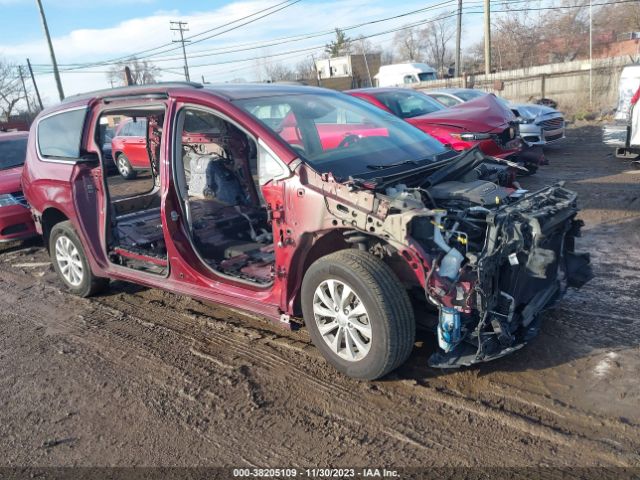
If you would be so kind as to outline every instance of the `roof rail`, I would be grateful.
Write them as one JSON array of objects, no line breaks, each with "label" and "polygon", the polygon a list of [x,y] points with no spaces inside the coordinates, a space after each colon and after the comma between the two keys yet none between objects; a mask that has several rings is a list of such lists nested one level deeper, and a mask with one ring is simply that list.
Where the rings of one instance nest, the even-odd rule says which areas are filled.
[{"label": "roof rail", "polygon": [[192,88],[196,89],[203,88],[202,83],[192,82],[186,82],[175,81],[171,82],[161,82],[150,84],[125,86],[99,90],[73,95],[66,98],[61,102],[63,104],[85,99],[99,98],[122,97],[135,96],[153,93],[164,93],[171,88]]}]

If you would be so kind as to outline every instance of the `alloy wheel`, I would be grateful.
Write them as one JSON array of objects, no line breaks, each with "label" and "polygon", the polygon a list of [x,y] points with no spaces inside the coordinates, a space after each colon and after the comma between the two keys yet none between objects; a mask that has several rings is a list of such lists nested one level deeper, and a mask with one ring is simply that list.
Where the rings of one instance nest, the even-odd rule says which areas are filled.
[{"label": "alloy wheel", "polygon": [[123,177],[127,177],[128,176],[130,172],[130,168],[127,161],[125,157],[121,155],[121,156],[118,157],[117,166],[119,172]]},{"label": "alloy wheel", "polygon": [[320,334],[333,353],[345,360],[353,362],[361,360],[370,352],[372,336],[371,326],[368,313],[363,303],[356,293],[347,285],[339,280],[329,279],[321,283],[315,290],[313,302],[313,309],[315,321]]},{"label": "alloy wheel", "polygon": [[60,235],[57,239],[55,245],[56,262],[63,277],[71,286],[75,287],[79,286],[82,282],[84,275],[83,265],[81,260],[79,251],[72,241],[66,235]]}]

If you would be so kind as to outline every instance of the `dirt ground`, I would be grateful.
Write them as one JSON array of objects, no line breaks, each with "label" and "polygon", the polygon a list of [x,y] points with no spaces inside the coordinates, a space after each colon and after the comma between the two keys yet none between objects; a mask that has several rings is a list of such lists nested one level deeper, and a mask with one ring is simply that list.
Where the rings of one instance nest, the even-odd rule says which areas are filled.
[{"label": "dirt ground", "polygon": [[116,282],[108,293],[92,299],[79,299],[62,291],[43,248],[37,244],[9,247],[0,256],[0,465],[173,466],[597,466],[640,466],[640,301],[637,293],[640,286],[640,171],[617,159],[601,144],[599,126],[572,127],[565,142],[546,150],[551,164],[522,182],[527,189],[562,180],[581,194],[581,218],[587,223],[579,247],[591,251],[596,277],[580,291],[571,291],[558,307],[546,315],[541,335],[523,350],[493,363],[452,372],[429,369],[426,360],[435,347],[434,336],[422,331],[410,362],[384,380],[371,383],[353,381],[334,372],[320,357],[305,332],[287,332],[259,318],[157,290]]}]

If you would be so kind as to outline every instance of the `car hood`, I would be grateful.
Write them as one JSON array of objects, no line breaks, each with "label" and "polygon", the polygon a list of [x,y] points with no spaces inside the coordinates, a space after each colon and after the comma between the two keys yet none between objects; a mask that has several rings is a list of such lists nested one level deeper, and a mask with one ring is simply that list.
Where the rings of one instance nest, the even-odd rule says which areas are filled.
[{"label": "car hood", "polygon": [[504,106],[492,95],[487,95],[480,98],[467,102],[436,112],[407,119],[411,124],[434,125],[447,125],[461,128],[471,132],[485,133],[500,129],[504,129],[510,122],[516,120],[512,112]]},{"label": "car hood", "polygon": [[11,193],[21,191],[21,178],[22,166],[18,166],[20,167],[16,167],[4,170],[0,170],[0,194]]},{"label": "car hood", "polygon": [[511,104],[512,108],[518,111],[519,115],[523,118],[534,118],[547,115],[554,114],[559,114],[561,113],[557,110],[547,106],[534,104]]}]

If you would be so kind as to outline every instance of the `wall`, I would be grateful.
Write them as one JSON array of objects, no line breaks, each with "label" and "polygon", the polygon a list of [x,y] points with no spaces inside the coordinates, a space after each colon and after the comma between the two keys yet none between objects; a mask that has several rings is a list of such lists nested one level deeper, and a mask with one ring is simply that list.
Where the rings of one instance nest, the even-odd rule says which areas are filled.
[{"label": "wall", "polygon": [[618,82],[622,68],[631,62],[628,57],[616,57],[605,59],[593,60],[592,83],[593,105],[589,106],[589,61],[579,61],[551,64],[484,75],[468,76],[464,78],[435,80],[418,84],[413,88],[428,89],[465,86],[489,91],[515,102],[527,102],[534,98],[546,97],[557,101],[560,109],[570,113],[611,109],[617,104]]}]

